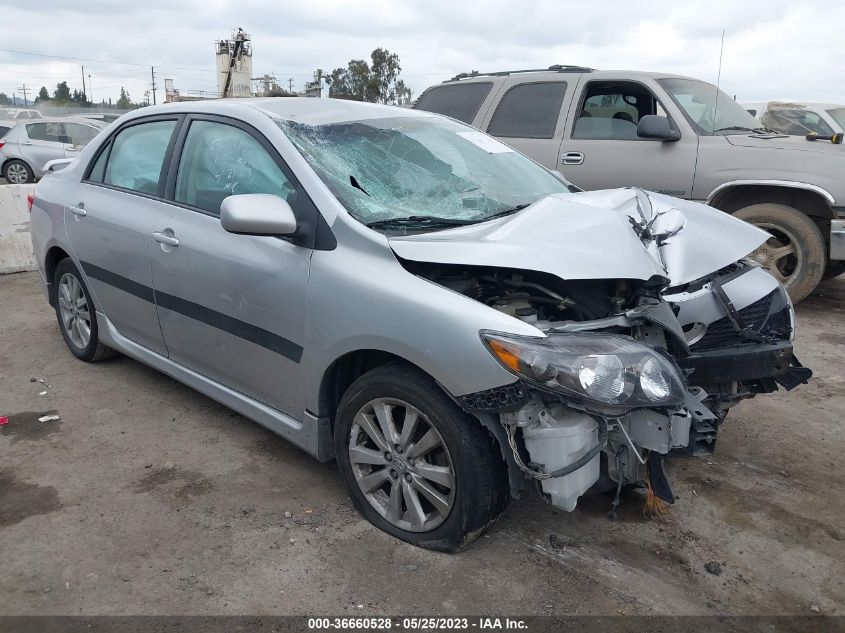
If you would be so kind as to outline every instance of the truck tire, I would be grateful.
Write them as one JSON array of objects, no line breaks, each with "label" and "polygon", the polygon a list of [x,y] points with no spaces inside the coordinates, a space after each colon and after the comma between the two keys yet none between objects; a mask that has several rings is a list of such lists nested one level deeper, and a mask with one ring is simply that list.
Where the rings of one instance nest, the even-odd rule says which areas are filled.
[{"label": "truck tire", "polygon": [[494,440],[481,424],[459,408],[428,375],[415,368],[399,363],[390,363],[371,370],[353,382],[341,399],[335,421],[334,440],[338,465],[356,507],[366,519],[382,530],[411,544],[439,551],[454,552],[464,548],[484,533],[504,510],[508,495],[506,468]]},{"label": "truck tire", "polygon": [[821,232],[813,220],[795,208],[777,203],[764,203],[747,206],[735,212],[736,217],[762,228],[773,236],[748,256],[763,265],[784,284],[793,302],[797,303],[807,297],[815,288],[821,280],[825,270],[827,259],[825,242]]}]

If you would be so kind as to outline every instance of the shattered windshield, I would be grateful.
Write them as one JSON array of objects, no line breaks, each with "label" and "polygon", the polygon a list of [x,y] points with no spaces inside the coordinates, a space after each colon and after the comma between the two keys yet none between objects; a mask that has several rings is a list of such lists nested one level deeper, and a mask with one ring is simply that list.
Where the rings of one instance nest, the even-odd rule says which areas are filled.
[{"label": "shattered windshield", "polygon": [[836,108],[827,110],[828,113],[836,122],[842,129],[845,129],[845,108]]},{"label": "shattered windshield", "polygon": [[491,217],[516,211],[552,193],[569,192],[568,185],[535,163],[496,140],[468,126],[441,117],[393,117],[319,125],[308,125],[291,121],[278,121],[280,127],[353,217],[367,225],[390,224],[398,221],[447,225],[479,222]]},{"label": "shattered windshield", "polygon": [[701,81],[684,79],[667,78],[658,80],[683,111],[687,119],[697,130],[699,134],[712,135],[739,134],[765,131],[760,124],[745,108],[715,86]]}]

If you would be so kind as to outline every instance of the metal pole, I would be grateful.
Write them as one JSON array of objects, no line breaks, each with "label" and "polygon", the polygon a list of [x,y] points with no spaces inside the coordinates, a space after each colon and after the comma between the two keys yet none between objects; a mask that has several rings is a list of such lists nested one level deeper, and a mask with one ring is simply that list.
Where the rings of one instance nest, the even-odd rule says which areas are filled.
[{"label": "metal pole", "polygon": [[90,102],[94,105],[93,89],[91,77],[91,74],[88,74],[88,87],[91,93],[90,96]]},{"label": "metal pole", "polygon": [[155,77],[154,66],[151,67],[152,87],[153,105],[156,105],[156,90]]},{"label": "metal pole", "polygon": [[84,70],[84,65],[81,65],[81,69],[83,88],[82,94],[83,96],[83,103],[88,100],[87,99],[86,90],[85,75]]}]

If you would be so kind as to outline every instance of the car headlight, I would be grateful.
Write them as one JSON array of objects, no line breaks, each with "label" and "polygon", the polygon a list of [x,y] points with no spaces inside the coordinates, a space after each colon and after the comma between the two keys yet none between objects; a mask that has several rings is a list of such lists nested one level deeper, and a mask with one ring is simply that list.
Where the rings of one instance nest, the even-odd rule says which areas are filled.
[{"label": "car headlight", "polygon": [[683,403],[685,391],[679,371],[671,361],[653,348],[622,335],[593,333],[569,333],[551,334],[544,338],[523,337],[491,332],[481,332],[481,338],[494,356],[509,370],[532,383],[579,399],[610,406],[638,407],[679,405]]}]

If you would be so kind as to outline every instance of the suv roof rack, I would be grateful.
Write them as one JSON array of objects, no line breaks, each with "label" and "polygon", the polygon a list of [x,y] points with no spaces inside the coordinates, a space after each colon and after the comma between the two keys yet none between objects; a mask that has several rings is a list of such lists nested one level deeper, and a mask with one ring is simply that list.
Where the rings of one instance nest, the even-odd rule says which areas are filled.
[{"label": "suv roof rack", "polygon": [[596,70],[588,67],[573,65],[555,64],[547,68],[525,69],[494,72],[481,72],[474,70],[469,73],[461,73],[446,81],[458,81],[464,79],[482,76],[504,76],[521,73],[540,72],[578,72],[583,73],[592,72]]}]

